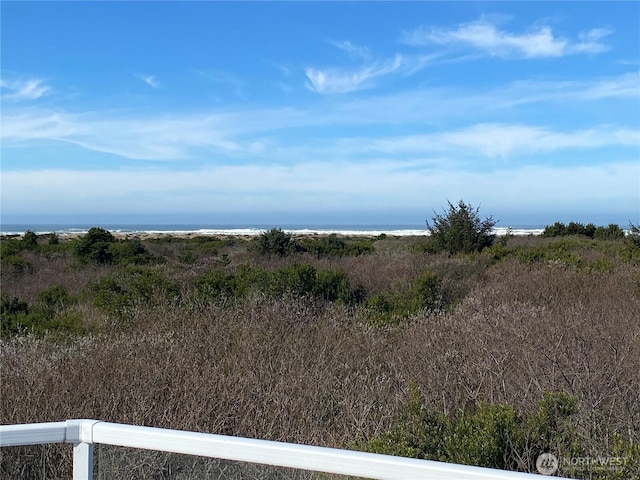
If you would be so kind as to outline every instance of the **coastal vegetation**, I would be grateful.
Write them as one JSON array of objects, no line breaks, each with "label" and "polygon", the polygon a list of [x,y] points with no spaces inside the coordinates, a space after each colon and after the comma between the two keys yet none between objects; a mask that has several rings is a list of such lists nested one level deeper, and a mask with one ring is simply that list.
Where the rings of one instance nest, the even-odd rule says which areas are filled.
[{"label": "coastal vegetation", "polygon": [[[626,237],[619,226],[595,227],[554,224],[540,236],[492,236],[493,219],[480,220],[479,211],[461,202],[431,219],[431,236],[393,237],[296,236],[276,228],[254,238],[215,236],[118,237],[98,227],[77,238],[30,233],[0,241],[2,266],[0,423],[7,424],[85,418],[337,447],[531,472],[535,472],[538,454],[551,451],[561,460],[559,475],[590,479],[636,479],[640,472],[640,329],[640,232],[632,225]],[[71,451],[60,444],[45,450],[47,478],[68,478]],[[0,461],[0,476],[9,478],[15,458],[4,452]],[[611,459],[607,464],[565,461],[575,459]]]}]

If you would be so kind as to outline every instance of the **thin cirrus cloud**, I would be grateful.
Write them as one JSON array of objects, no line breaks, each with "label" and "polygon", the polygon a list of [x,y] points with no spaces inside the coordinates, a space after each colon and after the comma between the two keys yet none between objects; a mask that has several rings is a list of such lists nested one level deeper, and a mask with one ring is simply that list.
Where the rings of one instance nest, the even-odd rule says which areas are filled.
[{"label": "thin cirrus cloud", "polygon": [[342,50],[354,57],[361,58],[366,61],[371,60],[372,56],[369,48],[363,46],[357,45],[347,40],[343,41],[330,41],[329,43]]},{"label": "thin cirrus cloud", "polygon": [[143,160],[177,160],[190,158],[192,149],[199,148],[229,153],[236,152],[240,148],[236,142],[228,139],[224,125],[225,117],[206,115],[180,115],[172,117],[155,116],[119,117],[110,112],[78,114],[66,112],[33,109],[19,114],[3,114],[3,128],[0,136],[4,144],[8,146],[31,140],[43,140],[58,141],[77,145],[85,149],[118,155],[124,158]]},{"label": "thin cirrus cloud", "polygon": [[160,85],[159,81],[156,79],[154,75],[142,74],[138,74],[137,77],[148,85],[153,88],[158,88]]},{"label": "thin cirrus cloud", "polygon": [[381,62],[373,62],[357,69],[327,69],[325,70],[309,67],[304,70],[308,80],[305,86],[311,91],[322,94],[348,93],[370,87],[374,79],[398,71],[404,64],[402,55],[397,55],[392,59]]},{"label": "thin cirrus cloud", "polygon": [[603,38],[613,33],[611,29],[601,28],[595,28],[579,34],[578,40],[573,40],[560,36],[556,36],[550,26],[540,26],[523,33],[510,32],[500,29],[484,18],[477,21],[460,24],[456,28],[421,27],[414,30],[402,32],[401,43],[416,47],[431,45],[435,44],[449,46],[459,45],[472,47],[488,55],[508,58],[532,58],[559,57],[579,53],[589,53],[594,54],[606,51],[610,48],[602,42]]},{"label": "thin cirrus cloud", "polygon": [[405,158],[409,155],[427,158],[432,154],[445,155],[462,160],[466,158],[476,159],[480,156],[490,159],[512,159],[517,155],[520,162],[523,156],[566,150],[580,150],[607,147],[631,147],[640,146],[640,130],[621,128],[613,128],[607,125],[597,126],[592,128],[565,132],[546,127],[517,124],[481,123],[462,128],[424,134],[379,138],[346,138],[338,139],[331,145],[310,147],[304,152],[305,156],[355,157],[359,155],[367,158],[373,153],[388,158]]},{"label": "thin cirrus cloud", "polygon": [[[609,98],[624,101],[640,97],[637,72],[583,83],[517,82],[475,92],[454,89],[444,90],[436,89],[416,90],[406,93],[354,99],[323,108],[245,109],[214,113],[206,112],[142,115],[114,111],[77,113],[37,108],[4,108],[0,137],[6,147],[24,145],[31,140],[50,140],[76,144],[86,149],[114,154],[124,158],[163,161],[190,159],[205,151],[237,158],[259,154],[264,160],[269,154],[256,151],[256,145],[265,143],[274,146],[283,160],[302,147],[284,144],[288,129],[328,126],[358,128],[374,125],[407,125],[431,132],[425,134],[378,138],[337,137],[322,140],[325,146],[313,146],[313,139],[307,139],[304,155],[301,151],[298,158],[328,154],[334,159],[350,153],[357,155],[373,151],[401,155],[424,152],[476,152],[486,157],[505,158],[515,153],[528,154],[568,148],[597,148],[607,145],[632,146],[640,144],[640,136],[636,130],[622,125],[600,125],[568,130],[554,125],[509,124],[499,120],[501,110],[510,110],[514,104],[556,104],[565,111],[572,104]],[[483,112],[490,108],[495,114],[496,121],[487,121],[486,116],[470,117],[468,112]],[[450,127],[433,132],[433,120],[455,122]]]},{"label": "thin cirrus cloud", "polygon": [[0,86],[2,90],[2,100],[9,100],[17,101],[28,100],[33,100],[38,99],[48,93],[52,89],[44,83],[44,80],[37,78],[23,79],[19,78],[9,79],[2,78],[0,81]]}]

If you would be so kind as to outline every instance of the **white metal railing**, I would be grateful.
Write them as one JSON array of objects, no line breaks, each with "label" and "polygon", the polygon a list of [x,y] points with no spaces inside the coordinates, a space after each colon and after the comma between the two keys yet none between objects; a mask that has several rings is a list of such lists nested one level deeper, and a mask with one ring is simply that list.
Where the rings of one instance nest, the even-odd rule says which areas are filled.
[{"label": "white metal railing", "polygon": [[91,480],[93,476],[93,443],[152,450],[299,469],[311,471],[375,479],[406,479],[472,480],[541,479],[538,475],[461,465],[321,447],[176,430],[111,423],[94,420],[83,419],[48,423],[8,425],[0,425],[0,447],[57,443],[73,443],[73,480]]}]

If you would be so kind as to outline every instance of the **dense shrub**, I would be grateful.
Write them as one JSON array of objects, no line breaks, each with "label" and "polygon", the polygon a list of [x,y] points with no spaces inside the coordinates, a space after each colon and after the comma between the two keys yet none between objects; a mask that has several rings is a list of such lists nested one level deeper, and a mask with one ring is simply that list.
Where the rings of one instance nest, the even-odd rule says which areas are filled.
[{"label": "dense shrub", "polygon": [[97,227],[92,227],[89,232],[76,241],[74,252],[77,258],[83,264],[90,263],[106,265],[107,264],[118,264],[122,265],[133,264],[139,265],[151,263],[155,259],[147,250],[140,240],[136,239],[131,239],[119,240],[107,230]]},{"label": "dense shrub", "polygon": [[631,222],[628,236],[630,245],[637,248],[640,248],[640,227],[637,226],[632,223]]},{"label": "dense shrub", "polygon": [[479,208],[476,209],[460,200],[457,206],[448,201],[449,209],[443,214],[435,213],[431,223],[427,222],[427,227],[431,236],[429,243],[435,251],[447,251],[453,254],[478,252],[494,243],[495,237],[492,231],[496,223],[491,216],[482,221],[479,216]]},{"label": "dense shrub", "polygon": [[374,250],[373,240],[369,239],[357,240],[346,240],[339,237],[335,234],[314,238],[306,238],[300,241],[299,247],[303,251],[311,253],[317,256],[334,256],[339,257],[352,255],[356,256],[370,253]]},{"label": "dense shrub", "polygon": [[551,451],[561,454],[577,453],[576,438],[571,418],[576,412],[575,399],[562,393],[548,394],[538,403],[538,410],[528,415],[519,414],[512,406],[505,404],[492,405],[481,403],[470,409],[466,409],[451,415],[433,411],[422,404],[416,386],[410,385],[408,400],[398,425],[390,431],[369,440],[365,446],[366,451],[378,453],[463,464],[510,470],[535,471],[535,460],[540,453]]},{"label": "dense shrub", "polygon": [[621,253],[624,260],[634,265],[640,265],[640,228],[632,223],[631,222],[629,232],[627,236],[624,249]]},{"label": "dense shrub", "polygon": [[194,284],[197,291],[211,299],[229,298],[234,297],[240,298],[256,293],[277,298],[290,296],[314,298],[330,302],[338,302],[349,304],[361,301],[364,295],[360,289],[351,290],[349,279],[345,272],[340,270],[319,270],[308,264],[294,263],[272,271],[265,270],[261,268],[247,265],[241,265],[234,276],[220,271],[214,271],[195,277]]},{"label": "dense shrub", "polygon": [[210,299],[231,298],[236,294],[236,282],[234,276],[221,271],[215,270],[199,276],[194,280],[194,284],[198,292],[202,295]]},{"label": "dense shrub", "polygon": [[48,245],[58,245],[60,242],[59,236],[54,232],[51,232],[48,238]]},{"label": "dense shrub", "polygon": [[22,254],[24,250],[32,250],[37,248],[37,237],[33,232],[28,231],[22,239],[14,238],[9,238],[3,239],[0,243],[0,257],[3,268],[7,268],[19,274],[31,271],[31,266],[24,258]]},{"label": "dense shrub", "polygon": [[610,224],[606,227],[600,226],[596,227],[592,222],[586,225],[576,222],[571,222],[567,225],[561,222],[556,222],[552,225],[546,226],[541,235],[544,237],[555,237],[562,236],[581,235],[600,240],[610,240],[619,239],[624,237],[624,231],[616,224]]},{"label": "dense shrub", "polygon": [[284,257],[299,250],[299,245],[292,237],[292,235],[285,232],[279,228],[272,228],[272,229],[264,232],[254,239],[252,243],[252,249],[262,255],[274,255]]},{"label": "dense shrub", "polygon": [[15,272],[20,274],[32,271],[32,267],[30,263],[25,260],[21,255],[10,255],[2,258],[2,264],[3,268],[8,268]]},{"label": "dense shrub", "polygon": [[128,266],[103,277],[95,284],[90,287],[94,305],[105,312],[124,318],[137,308],[143,308],[175,302],[179,297],[180,292],[176,283],[165,278],[159,271],[144,267]]},{"label": "dense shrub", "polygon": [[624,231],[619,225],[615,224],[610,224],[606,227],[600,226],[595,229],[593,236],[594,239],[603,240],[610,240],[621,239],[625,237]]},{"label": "dense shrub", "polygon": [[85,263],[108,264],[112,263],[113,259],[113,253],[109,251],[110,245],[116,243],[116,238],[107,230],[97,227],[91,227],[87,233],[77,240],[75,247],[75,253],[80,262]]},{"label": "dense shrub", "polygon": [[436,311],[446,307],[446,302],[444,297],[440,280],[437,275],[430,271],[426,271],[413,281],[409,287],[391,292],[376,294],[366,299],[361,308],[365,313],[368,323],[377,326],[384,326],[402,323],[411,315],[423,310]]},{"label": "dense shrub", "polygon": [[220,249],[225,246],[225,241],[217,237],[213,236],[196,236],[189,239],[189,244],[193,246],[207,254],[215,256],[219,253]]},{"label": "dense shrub", "polygon": [[23,236],[22,240],[21,240],[24,249],[33,249],[37,248],[38,244],[38,237],[36,233],[30,230],[27,230]]},{"label": "dense shrub", "polygon": [[157,259],[154,256],[150,254],[144,245],[137,239],[129,239],[125,240],[117,241],[108,245],[108,252],[111,256],[112,263],[122,265],[132,264],[137,265],[142,265],[151,263]]},{"label": "dense shrub", "polygon": [[55,285],[40,292],[36,303],[32,306],[17,298],[2,297],[0,312],[2,320],[1,336],[7,336],[27,334],[43,335],[47,333],[61,333],[74,334],[83,332],[79,315],[67,309],[76,302],[69,294],[65,288],[59,285]]},{"label": "dense shrub", "polygon": [[0,242],[0,256],[3,260],[8,257],[14,256],[19,253],[23,250],[23,244],[20,239],[12,238],[3,238]]}]

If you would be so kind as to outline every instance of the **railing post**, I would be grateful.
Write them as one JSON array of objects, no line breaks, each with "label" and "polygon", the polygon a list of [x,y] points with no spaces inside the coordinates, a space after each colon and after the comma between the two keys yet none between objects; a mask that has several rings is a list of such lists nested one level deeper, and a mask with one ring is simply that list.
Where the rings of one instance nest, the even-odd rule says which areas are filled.
[{"label": "railing post", "polygon": [[74,443],[73,448],[73,480],[93,480],[93,444],[82,442]]},{"label": "railing post", "polygon": [[73,444],[73,480],[93,480],[93,426],[99,421],[93,420],[68,420],[66,423],[66,437],[65,442]]}]

